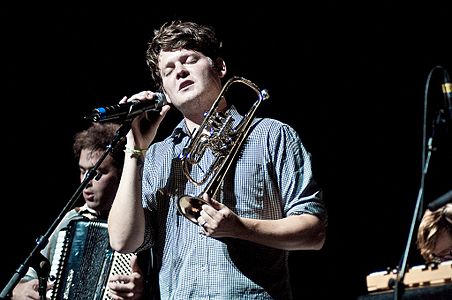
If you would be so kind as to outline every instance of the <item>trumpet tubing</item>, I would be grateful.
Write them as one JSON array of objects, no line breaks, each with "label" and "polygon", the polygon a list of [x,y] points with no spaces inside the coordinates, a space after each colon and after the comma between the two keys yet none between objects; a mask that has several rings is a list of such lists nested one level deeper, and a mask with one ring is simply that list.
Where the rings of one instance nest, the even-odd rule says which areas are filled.
[{"label": "trumpet tubing", "polygon": [[[252,82],[242,77],[234,76],[226,82],[216,99],[209,110],[205,115],[203,121],[190,142],[184,149],[180,157],[182,163],[184,174],[190,182],[198,186],[206,183],[209,178],[211,178],[206,187],[198,196],[184,195],[179,198],[178,205],[179,212],[191,221],[196,224],[201,212],[203,204],[208,204],[201,198],[204,193],[214,196],[218,189],[236,154],[246,138],[256,112],[261,102],[268,99],[269,95],[266,89],[261,90]],[[257,94],[258,98],[237,126],[233,128],[234,119],[229,115],[217,111],[218,104],[229,88],[233,83],[240,83],[250,88]],[[214,161],[201,179],[196,180],[190,175],[191,166],[199,163],[208,147],[215,157]]]}]

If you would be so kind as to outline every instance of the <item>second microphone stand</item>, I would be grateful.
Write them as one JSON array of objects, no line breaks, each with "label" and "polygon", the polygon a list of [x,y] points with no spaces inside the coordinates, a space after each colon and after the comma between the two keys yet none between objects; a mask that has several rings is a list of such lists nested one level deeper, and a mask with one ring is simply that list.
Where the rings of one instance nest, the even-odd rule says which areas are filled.
[{"label": "second microphone stand", "polygon": [[421,184],[419,189],[418,194],[409,232],[408,239],[406,245],[405,250],[402,257],[400,266],[395,280],[392,279],[388,284],[394,288],[394,300],[402,299],[401,298],[404,292],[405,287],[403,282],[407,269],[407,261],[413,240],[413,236],[416,230],[417,220],[421,218],[421,214],[423,205],[425,178],[428,172],[430,160],[431,160],[432,152],[436,151],[436,148],[434,144],[434,137],[436,132],[436,128],[440,125],[444,124],[444,113],[441,109],[433,122],[432,134],[427,144],[427,156],[423,165],[422,168]]}]

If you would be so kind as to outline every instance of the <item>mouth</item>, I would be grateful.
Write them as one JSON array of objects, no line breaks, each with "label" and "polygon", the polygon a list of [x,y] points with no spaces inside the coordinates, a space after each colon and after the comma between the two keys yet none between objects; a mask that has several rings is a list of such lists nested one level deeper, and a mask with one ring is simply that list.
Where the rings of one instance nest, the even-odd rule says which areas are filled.
[{"label": "mouth", "polygon": [[84,199],[87,201],[93,201],[94,197],[94,193],[83,192]]},{"label": "mouth", "polygon": [[183,82],[179,85],[179,91],[184,89],[189,86],[193,84],[193,81],[188,80]]}]

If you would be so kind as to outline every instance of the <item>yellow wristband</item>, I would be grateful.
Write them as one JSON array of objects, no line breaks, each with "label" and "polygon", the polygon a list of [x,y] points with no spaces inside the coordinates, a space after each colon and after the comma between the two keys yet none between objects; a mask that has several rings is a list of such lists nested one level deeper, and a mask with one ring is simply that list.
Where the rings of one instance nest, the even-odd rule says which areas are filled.
[{"label": "yellow wristband", "polygon": [[130,155],[131,158],[139,158],[144,156],[147,150],[148,149],[131,148],[133,147],[126,146],[124,150],[125,153]]}]

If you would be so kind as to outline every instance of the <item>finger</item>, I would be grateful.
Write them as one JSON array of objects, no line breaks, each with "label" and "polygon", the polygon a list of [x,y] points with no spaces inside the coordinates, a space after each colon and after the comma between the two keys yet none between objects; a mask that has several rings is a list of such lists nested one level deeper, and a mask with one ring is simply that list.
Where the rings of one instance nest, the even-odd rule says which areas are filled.
[{"label": "finger", "polygon": [[130,282],[120,281],[110,281],[109,283],[108,281],[108,286],[110,289],[111,290],[117,293],[124,292],[129,292],[131,289],[130,285],[128,283]]},{"label": "finger", "polygon": [[170,105],[164,105],[161,110],[160,113],[161,116],[165,116],[166,114],[170,109],[171,108]]},{"label": "finger", "polygon": [[109,296],[112,297],[110,298],[115,300],[130,299],[136,299],[132,297],[135,295],[134,294],[133,292],[129,291],[120,292],[120,291],[109,290]]},{"label": "finger", "polygon": [[143,91],[129,97],[128,101],[139,100],[143,100],[149,98],[147,97],[151,97],[148,99],[152,99],[153,98],[148,95],[152,95],[154,94],[150,91]]},{"label": "finger", "polygon": [[118,102],[121,103],[125,103],[127,101],[127,97],[125,96]]},{"label": "finger", "polygon": [[152,100],[153,99],[159,96],[155,95],[158,93],[150,91],[145,91],[144,94],[145,98],[148,99]]},{"label": "finger", "polygon": [[203,200],[207,203],[210,204],[211,200],[211,196],[210,198],[209,194],[205,193],[202,195]]},{"label": "finger", "polygon": [[214,199],[211,199],[209,204],[214,208],[218,210],[219,210],[225,207],[225,205],[219,202]]},{"label": "finger", "polygon": [[109,282],[112,282],[122,284],[127,284],[130,280],[129,276],[127,275],[117,274],[115,275],[111,275],[109,278]]},{"label": "finger", "polygon": [[[200,218],[206,222],[204,223],[208,223],[211,220],[213,220],[212,216],[215,212],[216,211],[211,211],[210,214],[208,210],[212,210],[212,208],[208,205],[203,205],[203,208],[200,213]],[[205,206],[205,210],[204,208]]]},{"label": "finger", "polygon": [[199,217],[198,219],[198,223],[200,227],[204,227],[207,223],[207,220],[203,217]]}]

